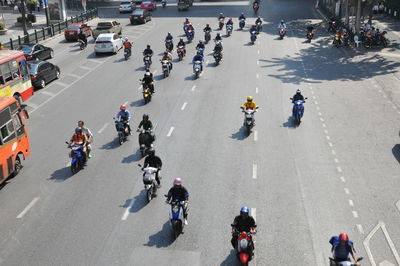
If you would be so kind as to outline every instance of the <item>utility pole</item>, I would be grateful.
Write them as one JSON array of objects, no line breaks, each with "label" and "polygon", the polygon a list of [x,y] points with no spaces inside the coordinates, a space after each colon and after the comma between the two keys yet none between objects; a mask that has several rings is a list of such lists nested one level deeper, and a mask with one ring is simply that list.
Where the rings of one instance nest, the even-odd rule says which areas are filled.
[{"label": "utility pole", "polygon": [[361,22],[361,0],[358,0],[357,6],[356,17],[355,30],[355,34],[358,34],[360,30]]},{"label": "utility pole", "polygon": [[26,15],[25,10],[26,12],[25,5],[25,0],[20,0],[21,2],[21,10],[22,20],[22,24],[24,35],[24,36],[28,34],[27,27],[27,22]]},{"label": "utility pole", "polygon": [[349,25],[349,0],[345,0],[345,23],[348,27]]},{"label": "utility pole", "polygon": [[48,0],[43,0],[44,9],[45,11],[46,21],[46,25],[49,26],[50,24],[49,14],[48,5]]}]

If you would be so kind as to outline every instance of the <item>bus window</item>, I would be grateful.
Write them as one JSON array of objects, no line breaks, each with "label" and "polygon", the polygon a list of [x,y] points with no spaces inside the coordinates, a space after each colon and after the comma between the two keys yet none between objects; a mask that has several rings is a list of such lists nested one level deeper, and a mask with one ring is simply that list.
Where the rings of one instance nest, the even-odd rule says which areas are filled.
[{"label": "bus window", "polygon": [[2,140],[3,143],[5,143],[15,138],[16,136],[15,137],[14,127],[12,121],[9,121],[4,125],[0,127],[0,133]]},{"label": "bus window", "polygon": [[21,121],[21,119],[18,113],[15,113],[12,117],[13,122],[16,129],[17,136],[19,137],[23,135],[24,135],[24,129],[23,125]]},{"label": "bus window", "polygon": [[10,68],[13,79],[19,79],[20,77],[20,72],[17,61],[15,60],[9,62],[10,64]]},{"label": "bus window", "polygon": [[4,78],[5,83],[9,82],[9,81],[13,80],[11,73],[10,67],[8,63],[8,62],[1,64],[1,70]]},{"label": "bus window", "polygon": [[24,80],[28,80],[29,78],[29,73],[27,68],[27,64],[25,60],[18,62],[20,71]]}]

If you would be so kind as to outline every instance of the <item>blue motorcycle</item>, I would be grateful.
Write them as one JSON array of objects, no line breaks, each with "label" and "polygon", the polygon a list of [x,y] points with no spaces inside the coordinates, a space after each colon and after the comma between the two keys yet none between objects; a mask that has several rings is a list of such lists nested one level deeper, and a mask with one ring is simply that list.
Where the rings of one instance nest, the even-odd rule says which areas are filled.
[{"label": "blue motorcycle", "polygon": [[189,43],[192,42],[192,41],[194,37],[194,31],[192,30],[188,30],[187,33],[187,38]]},{"label": "blue motorcycle", "polygon": [[250,38],[251,42],[251,44],[254,44],[257,38],[256,31],[253,31],[249,34],[251,34]]},{"label": "blue motorcycle", "polygon": [[[171,206],[170,217],[170,221],[173,231],[175,239],[176,238],[183,232],[184,224],[184,206],[185,202],[181,202],[178,200],[172,201],[174,202],[169,203]],[[164,196],[167,197],[167,195]]]},{"label": "blue motorcycle", "polygon": [[86,161],[85,155],[83,151],[83,146],[81,145],[77,145],[73,144],[71,145],[67,142],[66,142],[71,150],[69,154],[69,156],[71,159],[71,170],[72,174],[76,174],[79,170],[83,169],[84,164]]},{"label": "blue motorcycle", "polygon": [[[293,105],[292,114],[295,120],[296,124],[296,126],[299,126],[301,122],[301,118],[303,117],[304,111],[304,106],[305,100],[297,100],[293,101],[293,99],[294,98],[290,98],[292,101]],[[305,99],[307,99],[306,97]]]},{"label": "blue motorcycle", "polygon": [[118,134],[118,140],[120,145],[122,145],[126,140],[127,142],[127,138],[129,134],[129,133],[127,129],[126,122],[124,121],[119,120],[115,120],[116,129]]}]

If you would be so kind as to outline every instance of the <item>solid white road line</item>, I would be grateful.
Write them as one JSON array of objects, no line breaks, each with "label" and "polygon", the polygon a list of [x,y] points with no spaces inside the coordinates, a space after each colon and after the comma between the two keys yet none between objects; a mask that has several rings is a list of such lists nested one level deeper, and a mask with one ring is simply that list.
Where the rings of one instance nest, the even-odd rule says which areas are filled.
[{"label": "solid white road line", "polygon": [[46,95],[47,95],[51,97],[55,96],[55,94],[48,91],[42,90],[44,91],[39,92]]},{"label": "solid white road line", "polygon": [[130,209],[131,209],[133,205],[135,200],[133,199],[131,199],[131,200],[128,207],[126,209],[121,219],[122,220],[124,221],[125,219],[126,221],[130,213]]},{"label": "solid white road line", "polygon": [[170,137],[174,129],[174,127],[171,127],[167,135],[167,137]]},{"label": "solid white road line", "polygon": [[196,87],[196,85],[193,85],[191,89],[191,91],[194,91]]},{"label": "solid white road line", "polygon": [[96,133],[101,134],[104,129],[108,126],[108,123],[105,123],[98,131],[98,132]]},{"label": "solid white road line", "polygon": [[251,208],[250,213],[250,214],[254,219],[256,222],[256,208]]},{"label": "solid white road line", "polygon": [[254,132],[254,141],[257,141],[258,139],[258,132],[256,129]]},{"label": "solid white road line", "polygon": [[253,164],[252,173],[252,177],[253,179],[257,179],[257,164]]},{"label": "solid white road line", "polygon": [[184,110],[187,104],[187,102],[184,102],[181,108],[182,112]]},{"label": "solid white road line", "polygon": [[16,218],[19,219],[23,217],[36,203],[40,198],[41,197],[35,197],[25,208]]}]

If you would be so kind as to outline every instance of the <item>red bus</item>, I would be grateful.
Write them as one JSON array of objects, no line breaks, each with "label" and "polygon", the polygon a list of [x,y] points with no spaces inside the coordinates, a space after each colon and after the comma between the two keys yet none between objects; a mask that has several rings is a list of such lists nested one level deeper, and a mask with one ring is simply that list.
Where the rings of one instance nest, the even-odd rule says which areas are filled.
[{"label": "red bus", "polygon": [[28,132],[24,121],[28,116],[26,110],[21,109],[17,100],[12,97],[0,97],[0,183],[4,182],[8,177],[18,174],[18,173],[22,167],[21,160],[27,158],[30,153],[30,148]]},{"label": "red bus", "polygon": [[27,64],[26,59],[22,51],[10,50],[0,50],[0,97],[5,96],[9,97],[12,96],[17,99],[20,104],[30,98],[33,94],[34,90],[31,82]]}]

